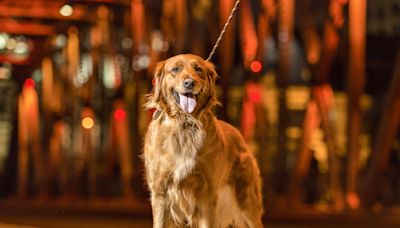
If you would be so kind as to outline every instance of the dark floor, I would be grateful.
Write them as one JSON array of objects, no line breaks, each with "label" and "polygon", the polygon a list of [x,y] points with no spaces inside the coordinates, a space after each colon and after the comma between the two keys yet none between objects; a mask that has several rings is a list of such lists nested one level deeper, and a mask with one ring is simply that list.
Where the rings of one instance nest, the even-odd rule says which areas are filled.
[{"label": "dark floor", "polygon": [[[80,201],[68,201],[62,200],[52,201],[47,199],[30,201],[24,200],[12,200],[0,201],[0,228],[29,228],[33,227],[52,228],[137,228],[146,228],[152,225],[149,206],[145,204],[127,200],[102,200],[98,199],[84,202]],[[375,227],[379,228],[384,227],[400,227],[400,211],[392,209],[386,212],[374,213],[331,213],[305,209],[306,210],[286,211],[275,212],[271,210],[266,215],[265,226],[275,228],[288,228],[292,227],[307,228],[318,228],[351,227],[362,228]]]}]

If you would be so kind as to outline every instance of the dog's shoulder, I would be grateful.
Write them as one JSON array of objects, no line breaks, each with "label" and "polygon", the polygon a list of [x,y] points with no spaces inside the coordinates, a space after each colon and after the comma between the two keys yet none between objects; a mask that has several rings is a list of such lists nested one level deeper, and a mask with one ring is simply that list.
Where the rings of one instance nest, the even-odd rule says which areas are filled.
[{"label": "dog's shoulder", "polygon": [[232,137],[238,138],[242,139],[241,132],[240,134],[239,130],[230,124],[224,121],[220,120],[216,120],[216,126],[218,130],[222,132],[222,134]]},{"label": "dog's shoulder", "polygon": [[247,150],[247,146],[244,139],[238,129],[226,122],[221,120],[217,120],[216,123],[216,128],[219,133],[220,136],[227,146],[231,147],[232,145],[238,151],[245,151]]}]

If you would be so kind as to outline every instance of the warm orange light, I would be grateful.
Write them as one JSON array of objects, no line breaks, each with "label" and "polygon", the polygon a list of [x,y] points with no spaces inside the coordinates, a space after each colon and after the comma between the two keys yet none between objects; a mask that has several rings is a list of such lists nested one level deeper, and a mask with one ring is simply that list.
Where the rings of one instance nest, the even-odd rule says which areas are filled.
[{"label": "warm orange light", "polygon": [[255,73],[257,73],[261,71],[262,69],[262,63],[259,61],[253,61],[250,65],[250,70]]},{"label": "warm orange light", "polygon": [[29,78],[25,80],[24,85],[25,87],[30,88],[34,88],[35,87],[35,83],[33,79]]},{"label": "warm orange light", "polygon": [[350,193],[347,195],[347,199],[348,205],[351,207],[349,208],[355,209],[359,208],[360,204],[360,201],[358,196],[356,196],[358,195],[354,193]]},{"label": "warm orange light", "polygon": [[121,121],[119,120],[124,120],[126,116],[126,114],[125,110],[121,109],[117,109],[114,113],[114,117],[115,119]]},{"label": "warm orange light", "polygon": [[94,120],[90,117],[86,117],[84,118],[83,118],[81,123],[83,128],[87,129],[91,129],[94,125]]}]

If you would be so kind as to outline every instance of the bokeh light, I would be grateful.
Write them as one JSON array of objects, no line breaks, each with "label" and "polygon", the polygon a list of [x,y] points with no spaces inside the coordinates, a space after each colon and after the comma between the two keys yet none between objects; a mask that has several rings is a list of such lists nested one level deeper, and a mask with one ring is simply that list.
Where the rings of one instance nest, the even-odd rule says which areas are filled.
[{"label": "bokeh light", "polygon": [[60,8],[59,12],[61,15],[67,17],[72,15],[73,13],[73,9],[71,5],[64,5]]},{"label": "bokeh light", "polygon": [[115,109],[114,116],[115,119],[120,121],[125,119],[126,115],[126,114],[125,110],[121,109],[117,109],[116,111]]},{"label": "bokeh light", "polygon": [[250,70],[255,73],[259,73],[262,69],[262,63],[259,61],[253,61],[250,65]]},{"label": "bokeh light", "polygon": [[35,87],[35,83],[33,79],[29,78],[25,80],[24,85],[25,87],[30,88],[34,88]]},{"label": "bokeh light", "polygon": [[83,128],[88,129],[92,129],[94,125],[94,120],[90,117],[86,117],[84,118],[83,118],[81,123]]}]

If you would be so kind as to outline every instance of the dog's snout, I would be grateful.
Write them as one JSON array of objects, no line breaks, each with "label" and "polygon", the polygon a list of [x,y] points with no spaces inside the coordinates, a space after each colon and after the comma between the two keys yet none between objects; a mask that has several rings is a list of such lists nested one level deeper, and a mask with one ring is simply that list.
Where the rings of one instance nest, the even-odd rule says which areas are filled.
[{"label": "dog's snout", "polygon": [[190,79],[185,79],[183,82],[184,87],[187,89],[193,89],[195,85],[195,83],[194,79],[192,79],[188,78]]}]

